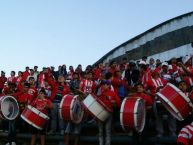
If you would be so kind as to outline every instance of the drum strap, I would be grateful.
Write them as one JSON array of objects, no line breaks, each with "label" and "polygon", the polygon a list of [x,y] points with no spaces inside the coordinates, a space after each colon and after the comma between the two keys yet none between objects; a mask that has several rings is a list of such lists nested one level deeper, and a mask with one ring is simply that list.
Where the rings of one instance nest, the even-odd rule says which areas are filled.
[{"label": "drum strap", "polygon": [[189,81],[191,86],[193,86],[193,83],[192,78],[189,77]]}]

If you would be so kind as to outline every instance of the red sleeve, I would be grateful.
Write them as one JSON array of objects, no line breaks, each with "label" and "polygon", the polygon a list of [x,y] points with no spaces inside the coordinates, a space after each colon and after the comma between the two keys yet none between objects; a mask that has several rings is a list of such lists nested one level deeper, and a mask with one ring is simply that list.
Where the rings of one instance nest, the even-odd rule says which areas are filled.
[{"label": "red sleeve", "polygon": [[121,101],[119,97],[117,97],[119,96],[114,93],[114,95],[116,102],[118,108],[119,106],[119,109],[121,105]]},{"label": "red sleeve", "polygon": [[68,86],[66,85],[64,85],[64,89],[62,93],[63,96],[70,93],[70,90]]},{"label": "red sleeve", "polygon": [[84,89],[84,80],[81,80],[80,84],[79,85],[80,90],[83,91],[84,91],[83,87]]},{"label": "red sleeve", "polygon": [[23,94],[22,91],[19,91],[12,94],[13,98],[14,96],[18,101],[18,97]]},{"label": "red sleeve", "polygon": [[48,98],[47,100],[47,105],[49,109],[53,109],[53,104]]},{"label": "red sleeve", "polygon": [[187,142],[189,142],[189,140],[184,138],[180,136],[180,137],[177,138],[177,145],[191,145]]},{"label": "red sleeve", "polygon": [[53,100],[54,100],[55,97],[57,92],[57,84],[53,79],[49,79],[51,78],[47,76],[49,75],[45,75],[45,79],[51,87],[51,94],[50,99]]}]

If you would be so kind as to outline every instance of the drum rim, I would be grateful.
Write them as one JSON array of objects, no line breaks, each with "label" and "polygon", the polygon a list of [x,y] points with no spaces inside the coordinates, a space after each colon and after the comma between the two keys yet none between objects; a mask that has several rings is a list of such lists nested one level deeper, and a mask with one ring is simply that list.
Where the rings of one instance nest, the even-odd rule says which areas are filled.
[{"label": "drum rim", "polygon": [[90,108],[89,110],[88,107],[84,104],[84,100],[87,99],[87,98],[89,95],[94,98],[94,99],[103,109],[108,115],[108,116],[113,112],[111,112],[102,105],[97,101],[97,97],[89,94],[83,101],[83,103],[82,103],[85,109],[95,118],[99,121],[100,121],[104,122],[108,117],[105,119],[101,120],[101,118],[100,118],[91,111],[90,112]]},{"label": "drum rim", "polygon": [[31,121],[26,118],[26,117],[21,114],[21,118],[26,121],[29,125],[31,125],[36,128],[40,130],[44,129],[40,127],[35,124]]},{"label": "drum rim", "polygon": [[[82,120],[84,113],[84,111],[81,111],[81,117],[77,120],[74,119],[72,110],[74,102],[77,100],[78,95],[75,95],[72,100],[70,106],[70,115],[72,119],[72,122],[76,124],[79,124]],[[81,104],[80,103],[80,105],[81,105]]]},{"label": "drum rim", "polygon": [[95,98],[97,102],[101,105],[103,105],[101,106],[109,112],[112,113],[113,111],[102,102],[95,94],[92,93],[87,96],[89,96],[90,95],[94,97],[92,98]]},{"label": "drum rim", "polygon": [[[13,120],[16,119],[19,114],[19,106],[18,106],[18,103],[17,100],[13,96],[9,96],[9,95],[8,96],[3,96],[1,98],[2,99],[2,103],[5,99],[10,98],[13,99],[15,102],[17,107],[17,112],[16,115],[14,117],[9,117],[9,118],[3,114],[3,112],[1,111],[1,114],[2,114],[1,116],[4,118],[8,120]],[[4,107],[1,105],[1,110],[3,110],[3,108],[2,107]],[[3,115],[3,116],[2,115]]]},{"label": "drum rim", "polygon": [[180,111],[176,108],[174,104],[167,99],[164,95],[158,92],[159,93],[156,93],[164,102],[172,108],[173,112],[172,113],[170,109],[168,110],[166,106],[163,104],[166,108],[172,115],[173,116],[180,121],[184,120],[184,119]]},{"label": "drum rim", "polygon": [[36,114],[37,114],[41,117],[47,120],[49,120],[49,117],[45,114],[40,111],[34,107],[30,105],[27,105],[28,110],[29,109]]},{"label": "drum rim", "polygon": [[62,99],[59,106],[59,110],[60,118],[62,118],[64,120],[63,116],[62,115],[62,106],[64,101],[67,95],[68,97],[69,95],[70,94],[66,95],[62,98]]},{"label": "drum rim", "polygon": [[178,88],[174,85],[170,83],[166,84],[168,85],[178,92],[183,98],[184,100],[185,98],[185,100],[189,105],[190,106],[193,108],[193,105],[188,97],[186,97],[184,93]]},{"label": "drum rim", "polygon": [[128,97],[124,99],[121,105],[120,112],[120,123],[121,125],[123,130],[126,131],[126,130],[123,123],[123,111],[125,104],[125,103],[128,98]]},{"label": "drum rim", "polygon": [[60,118],[62,118],[64,120],[62,113],[62,107],[65,100],[68,96],[69,96],[73,97],[69,99],[71,99],[70,107],[68,112],[70,116],[70,121],[71,121],[76,124],[79,124],[81,122],[84,115],[84,111],[82,111],[80,119],[79,118],[76,122],[73,118],[72,107],[75,100],[78,96],[79,95],[75,95],[75,96],[71,94],[67,94],[66,96],[65,94],[60,103],[59,110]]},{"label": "drum rim", "polygon": [[134,109],[133,115],[134,125],[135,128],[133,129],[135,130],[139,133],[142,132],[145,126],[146,116],[146,111],[144,106],[144,110],[143,113],[144,117],[141,119],[143,119],[142,123],[141,128],[137,129],[137,122],[138,106],[140,101],[142,101],[142,102],[144,105],[145,106],[143,99],[139,97],[135,97],[131,97],[131,98],[128,97],[124,99],[121,105],[120,114],[120,122],[123,130],[126,131],[128,130],[126,129],[124,124],[123,123],[123,110],[125,106],[126,100],[133,98],[131,99],[134,99],[135,98]]},{"label": "drum rim", "polygon": [[146,117],[146,113],[145,108],[144,106],[144,110],[143,112],[144,118],[143,116],[142,120],[143,118],[141,128],[137,129],[138,125],[137,122],[137,118],[138,110],[139,102],[142,102],[144,105],[145,106],[145,105],[143,99],[142,98],[138,98],[135,103],[134,110],[134,123],[135,129],[138,133],[142,132],[145,126]]}]

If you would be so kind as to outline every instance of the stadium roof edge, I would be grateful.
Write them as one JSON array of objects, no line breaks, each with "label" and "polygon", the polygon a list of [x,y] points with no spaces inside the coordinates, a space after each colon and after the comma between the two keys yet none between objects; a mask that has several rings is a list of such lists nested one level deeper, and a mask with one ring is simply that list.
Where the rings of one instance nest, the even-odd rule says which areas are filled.
[{"label": "stadium roof edge", "polygon": [[191,12],[183,14],[168,20],[157,25],[138,35],[132,38],[118,46],[111,50],[107,53],[101,58],[97,61],[94,63],[94,65],[104,60],[105,58],[106,57],[113,52],[117,50],[117,49],[126,45],[130,42],[141,37],[142,36],[160,27],[163,25],[164,25],[174,20],[183,18],[183,17],[193,14],[193,11],[191,11]]}]

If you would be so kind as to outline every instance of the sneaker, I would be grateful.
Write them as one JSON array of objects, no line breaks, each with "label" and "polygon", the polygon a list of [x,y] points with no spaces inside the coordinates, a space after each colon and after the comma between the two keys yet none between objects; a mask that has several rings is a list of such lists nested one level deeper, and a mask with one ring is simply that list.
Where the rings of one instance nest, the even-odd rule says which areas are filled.
[{"label": "sneaker", "polygon": [[56,133],[56,131],[52,130],[51,130],[46,134],[51,135]]},{"label": "sneaker", "polygon": [[60,133],[60,135],[64,135],[64,130],[61,130]]},{"label": "sneaker", "polygon": [[14,142],[12,142],[11,145],[16,145],[16,143]]},{"label": "sneaker", "polygon": [[174,137],[177,136],[175,132],[171,132],[169,135]]},{"label": "sneaker", "polygon": [[163,136],[162,134],[157,134],[156,137],[159,138]]},{"label": "sneaker", "polygon": [[10,145],[9,141],[8,143],[4,144],[6,145]]}]

